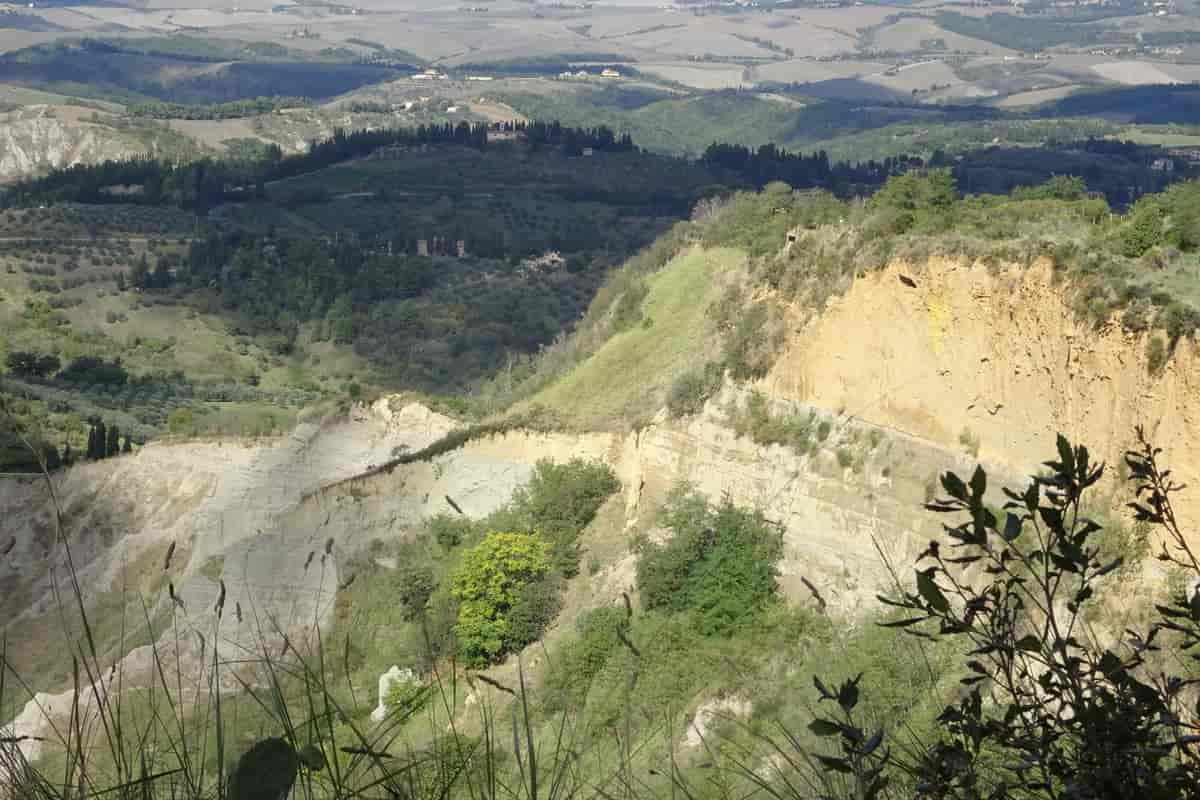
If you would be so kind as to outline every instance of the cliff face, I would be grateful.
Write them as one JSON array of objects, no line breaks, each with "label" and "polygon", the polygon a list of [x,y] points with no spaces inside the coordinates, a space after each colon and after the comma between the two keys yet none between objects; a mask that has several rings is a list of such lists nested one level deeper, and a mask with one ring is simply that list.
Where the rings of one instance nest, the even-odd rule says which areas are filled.
[{"label": "cliff face", "polygon": [[110,126],[96,120],[106,116],[79,107],[33,105],[0,115],[0,183],[11,181],[57,167],[66,167],[83,163],[98,163],[110,159],[124,159],[148,153],[150,149],[134,136],[126,135]]},{"label": "cliff face", "polygon": [[[795,335],[761,388],[772,395],[845,411],[852,417],[912,435],[934,446],[956,448],[963,437],[978,439],[980,456],[1027,474],[1054,450],[1055,435],[1060,432],[1089,448],[1114,468],[1134,441],[1134,426],[1143,425],[1181,482],[1200,486],[1200,376],[1194,344],[1181,341],[1164,371],[1151,376],[1145,360],[1145,336],[1133,336],[1113,323],[1097,331],[1075,319],[1046,262],[995,271],[953,260],[935,259],[922,266],[899,264],[857,280],[846,295],[831,302],[823,315]],[[1181,494],[1179,510],[1194,531],[1200,521],[1200,491]],[[899,281],[901,273],[915,281],[913,288]]]}]

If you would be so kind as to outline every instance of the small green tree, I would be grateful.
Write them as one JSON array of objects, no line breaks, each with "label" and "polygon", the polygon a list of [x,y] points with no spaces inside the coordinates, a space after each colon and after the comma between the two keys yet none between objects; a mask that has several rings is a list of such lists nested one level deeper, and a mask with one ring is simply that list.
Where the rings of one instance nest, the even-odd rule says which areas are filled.
[{"label": "small green tree", "polygon": [[471,666],[484,666],[503,654],[509,631],[509,614],[525,587],[544,576],[550,569],[549,544],[535,534],[494,532],[488,534],[480,543],[464,551],[460,565],[452,579],[452,594],[460,603],[458,621],[454,628],[462,661]]},{"label": "small green tree", "polygon": [[696,625],[704,635],[726,634],[754,616],[775,599],[778,587],[776,565],[782,553],[781,534],[769,525],[760,512],[741,508],[727,500],[714,509],[698,494],[683,492],[676,494],[666,508],[663,522],[674,534],[665,545],[647,544],[643,550],[637,566],[637,583],[646,610],[662,609],[675,612],[693,612],[696,616]]}]

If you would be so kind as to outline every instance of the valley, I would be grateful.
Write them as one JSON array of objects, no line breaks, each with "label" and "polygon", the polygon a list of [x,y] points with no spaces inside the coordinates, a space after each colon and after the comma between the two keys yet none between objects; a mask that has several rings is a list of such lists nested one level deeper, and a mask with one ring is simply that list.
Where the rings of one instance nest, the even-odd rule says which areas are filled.
[{"label": "valley", "polygon": [[[1,539],[14,542],[3,563],[9,663],[35,700],[6,706],[25,757],[58,769],[64,750],[53,742],[77,698],[46,642],[83,635],[82,618],[49,599],[74,594],[92,620],[83,654],[121,676],[123,713],[158,739],[179,715],[154,688],[166,663],[191,686],[180,698],[199,707],[223,706],[225,736],[241,750],[287,721],[237,688],[259,684],[302,704],[308,659],[339,656],[323,679],[341,717],[325,747],[378,748],[440,747],[425,718],[463,727],[447,744],[488,731],[488,714],[520,714],[544,736],[573,702],[572,730],[599,772],[678,757],[681,781],[698,777],[714,708],[741,717],[801,688],[815,669],[840,674],[858,664],[891,706],[872,706],[881,724],[923,725],[959,675],[947,651],[884,641],[869,622],[890,619],[877,602],[940,529],[924,505],[950,485],[938,477],[984,464],[994,485],[1018,486],[1063,432],[1111,464],[1136,445],[1136,426],[1160,443],[1181,484],[1194,481],[1195,349],[1183,296],[1159,296],[1153,286],[1193,267],[1193,244],[1177,236],[1194,184],[1144,199],[1125,217],[1109,218],[1075,183],[1059,181],[1004,197],[944,199],[947,174],[893,178],[866,208],[778,185],[720,200],[611,274],[570,336],[492,382],[454,417],[413,395],[350,400],[309,412],[286,434],[168,439],[144,444],[134,452],[5,485]],[[697,513],[778,537],[771,601],[751,611],[658,608],[647,558],[681,536]],[[459,668],[444,648],[471,646],[457,583],[473,552],[502,530],[543,530],[559,565],[536,583],[546,604],[529,607],[532,643],[481,661],[459,651],[475,688],[452,687]],[[1123,605],[1128,625],[1146,619],[1187,573],[1146,558],[1161,541],[1141,539],[1117,520],[1130,491],[1115,471],[1098,485],[1091,509],[1114,529],[1099,553],[1129,560],[1088,613],[1094,622]],[[412,692],[450,692],[440,707],[422,703],[376,730],[366,717],[392,702],[374,686],[391,667],[412,672]],[[1148,285],[1134,271],[1118,281],[1152,207],[1161,215],[1160,241],[1181,249]],[[620,706],[620,674],[644,675],[625,737],[639,752],[628,756],[596,737]],[[201,775],[223,770],[207,725],[186,735]],[[1068,246],[1073,239],[1108,242],[1111,264],[1098,270]],[[506,685],[537,693],[537,710],[521,712],[503,703]],[[376,766],[348,755],[341,781],[368,781]],[[1175,506],[1182,530],[1193,531],[1200,507],[1188,497]],[[95,779],[120,780],[120,765],[97,762]],[[752,747],[736,726],[720,734],[730,747]],[[653,720],[661,712],[685,730],[671,735]],[[585,669],[588,683],[574,683],[563,669]],[[1156,361],[1154,342],[1170,342],[1166,361]],[[614,623],[632,650],[602,632]],[[99,717],[112,698],[107,699],[82,706]]]},{"label": "valley", "polygon": [[204,2],[52,0],[0,7],[0,800],[804,800],[1194,798],[1200,771],[1200,363],[1200,17],[1194,0],[1029,3],[595,0]]}]

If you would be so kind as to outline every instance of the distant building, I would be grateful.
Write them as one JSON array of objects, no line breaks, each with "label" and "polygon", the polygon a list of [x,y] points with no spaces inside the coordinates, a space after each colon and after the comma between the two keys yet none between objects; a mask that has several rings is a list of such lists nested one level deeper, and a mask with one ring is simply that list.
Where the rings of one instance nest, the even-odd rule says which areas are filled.
[{"label": "distant building", "polygon": [[419,239],[417,242],[417,255],[428,257],[430,253],[428,240],[424,239]]},{"label": "distant building", "polygon": [[594,154],[594,149],[591,147],[584,147],[582,150],[582,155],[585,157],[592,157]]},{"label": "distant building", "polygon": [[599,74],[604,78],[620,78],[621,74],[617,71],[612,69],[605,69]]}]

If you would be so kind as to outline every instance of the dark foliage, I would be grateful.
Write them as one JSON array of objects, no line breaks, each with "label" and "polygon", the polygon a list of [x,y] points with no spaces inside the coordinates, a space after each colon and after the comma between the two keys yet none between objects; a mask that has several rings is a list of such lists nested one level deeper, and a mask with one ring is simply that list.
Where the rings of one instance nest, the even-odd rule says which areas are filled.
[{"label": "dark foliage", "polygon": [[698,631],[704,635],[727,634],[754,617],[775,599],[777,588],[776,564],[782,553],[782,536],[758,512],[737,507],[727,500],[714,509],[699,495],[678,493],[664,512],[663,523],[673,534],[665,545],[646,544],[638,561],[637,583],[645,609],[693,613]]},{"label": "dark foliage", "polygon": [[[1104,557],[1096,541],[1102,527],[1083,512],[1105,469],[1092,461],[1086,446],[1074,446],[1059,436],[1057,457],[1021,492],[1003,489],[1007,501],[1001,511],[988,504],[988,475],[979,467],[968,482],[949,472],[940,481],[947,496],[928,505],[933,512],[966,516],[921,555],[914,590],[885,600],[906,616],[884,624],[924,638],[958,640],[971,649],[964,660],[963,698],[945,708],[939,719],[944,735],[916,751],[897,756],[881,746],[885,734],[859,728],[851,714],[859,696],[855,680],[843,685],[836,694],[817,684],[823,699],[835,700],[843,713],[837,718],[818,718],[810,728],[820,737],[840,737],[841,753],[819,758],[822,767],[851,779],[856,797],[881,797],[890,774],[910,776],[923,796],[943,798],[1194,798],[1200,783],[1200,703],[1195,703],[1194,667],[1179,674],[1163,673],[1157,654],[1169,646],[1182,660],[1200,661],[1192,651],[1200,642],[1200,590],[1157,607],[1159,619],[1147,632],[1128,631],[1121,646],[1106,647],[1083,635],[1082,610],[1097,597],[1104,577],[1122,567],[1122,559]],[[1200,578],[1200,564],[1175,516],[1170,496],[1180,489],[1139,430],[1140,447],[1125,456],[1137,500],[1130,504],[1136,521],[1156,527],[1164,538],[1159,558]]]}]

